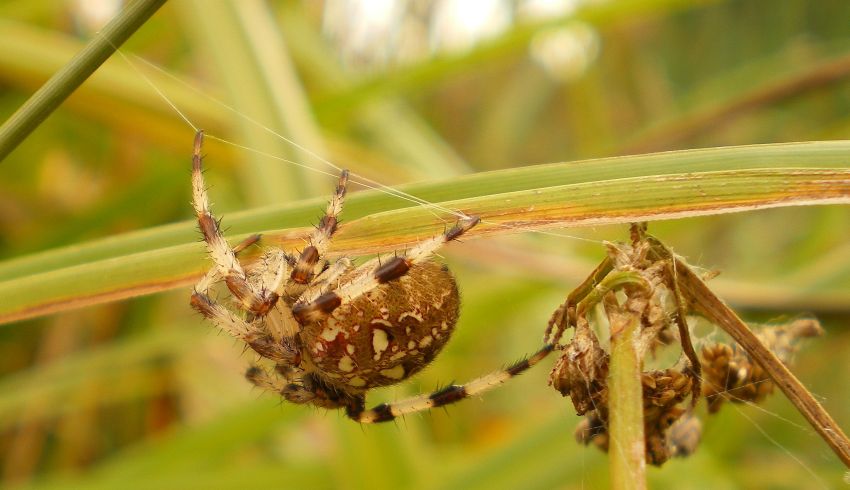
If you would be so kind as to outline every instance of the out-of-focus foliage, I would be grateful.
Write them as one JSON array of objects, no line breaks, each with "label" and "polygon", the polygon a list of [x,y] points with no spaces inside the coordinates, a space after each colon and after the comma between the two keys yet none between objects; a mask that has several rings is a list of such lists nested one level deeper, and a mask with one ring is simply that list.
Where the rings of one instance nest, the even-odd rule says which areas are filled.
[{"label": "out-of-focus foliage", "polygon": [[[428,42],[444,21],[437,2],[412,2],[394,22],[413,28],[410,46],[395,39],[381,56],[365,57],[324,10],[343,3],[171,1],[122,50],[195,123],[213,134],[261,151],[311,165],[320,165],[306,151],[291,147],[208,99],[210,95],[332,160],[388,185],[476,171],[645,151],[772,142],[847,138],[850,128],[850,3],[840,0],[644,1],[592,2],[551,18],[532,18],[516,7],[486,39],[433,53]],[[0,327],[0,476],[5,484],[30,483],[38,487],[171,488],[286,486],[296,488],[600,488],[608,482],[605,456],[575,444],[570,403],[546,386],[546,367],[484,397],[387,426],[361,428],[338,414],[279,404],[275,396],[252,391],[240,375],[252,357],[191,313],[183,290]],[[190,218],[188,168],[192,131],[125,60],[116,56],[0,166],[0,258],[4,259]],[[717,290],[748,318],[760,321],[808,310],[822,318],[827,334],[803,348],[793,368],[845,428],[850,426],[850,364],[845,361],[850,344],[850,213],[844,206],[787,209],[653,224],[651,231],[698,265],[723,270]],[[431,367],[410,382],[373,394],[371,402],[395,399],[492,370],[536,348],[550,312],[603,255],[600,243],[528,234],[459,244],[445,251],[463,289],[463,315],[453,341]],[[760,408],[727,408],[708,422],[697,454],[650,471],[650,485],[674,488],[796,488],[840,485],[842,467],[779,395]],[[11,1],[0,5],[0,109],[7,116],[95,33],[77,3]],[[210,141],[207,177],[219,215],[257,206],[325,195],[334,181],[261,155]],[[595,240],[625,239],[625,228],[563,231]],[[148,67],[133,54],[152,61],[189,86]],[[777,288],[788,294],[783,304],[774,299]],[[367,25],[350,15],[349,26]]]}]

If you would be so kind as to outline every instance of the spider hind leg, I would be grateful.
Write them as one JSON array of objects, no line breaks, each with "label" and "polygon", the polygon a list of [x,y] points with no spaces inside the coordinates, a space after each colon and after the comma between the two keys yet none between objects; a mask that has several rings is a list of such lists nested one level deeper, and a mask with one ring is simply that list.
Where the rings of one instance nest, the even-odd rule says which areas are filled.
[{"label": "spider hind leg", "polygon": [[298,370],[291,371],[290,365],[279,365],[275,372],[271,373],[258,366],[250,366],[245,374],[246,379],[259,388],[276,392],[289,402],[300,404],[308,404],[327,409],[333,409],[346,408],[347,411],[351,411],[358,406],[362,407],[364,403],[364,397],[360,394],[351,394],[337,389],[324,382],[313,373],[308,373]]},{"label": "spider hind leg", "polygon": [[387,404],[381,404],[367,410],[364,405],[347,407],[347,416],[360,423],[377,423],[391,421],[401,416],[455,403],[472,396],[480,395],[501,385],[510,379],[519,375],[537,364],[549,355],[554,349],[553,345],[547,344],[531,356],[515,363],[505,369],[493,372],[462,385],[449,385],[432,393],[413,397],[408,399]]}]

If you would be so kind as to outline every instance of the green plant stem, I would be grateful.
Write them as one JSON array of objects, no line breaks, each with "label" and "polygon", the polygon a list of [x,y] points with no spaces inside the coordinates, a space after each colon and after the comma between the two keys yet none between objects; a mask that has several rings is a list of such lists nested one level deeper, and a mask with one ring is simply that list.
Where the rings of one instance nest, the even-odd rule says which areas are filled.
[{"label": "green plant stem", "polygon": [[0,162],[10,153],[103,63],[122,44],[139,28],[164,4],[166,0],[137,0],[113,18],[95,38],[66,65],[56,73],[11,116],[0,128]]},{"label": "green plant stem", "polygon": [[609,392],[609,424],[610,444],[609,453],[611,481],[611,489],[646,489],[645,465],[645,437],[644,433],[642,388],[640,372],[640,361],[635,343],[640,324],[638,315],[618,314],[614,317],[621,321],[612,321],[610,367],[608,384]]}]

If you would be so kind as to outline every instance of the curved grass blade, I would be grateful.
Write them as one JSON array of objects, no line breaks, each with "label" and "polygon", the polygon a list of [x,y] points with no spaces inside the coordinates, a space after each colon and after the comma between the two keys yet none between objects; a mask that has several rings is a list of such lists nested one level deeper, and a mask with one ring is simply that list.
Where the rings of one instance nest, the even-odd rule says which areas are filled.
[{"label": "curved grass blade", "polygon": [[[704,172],[618,179],[536,188],[513,192],[505,192],[439,203],[445,207],[480,216],[483,222],[469,236],[515,233],[524,230],[623,223],[745,211],[784,206],[822,204],[850,204],[850,168],[840,169],[760,169],[736,171]],[[0,282],[0,324],[90,305],[158,292],[189,284],[208,268],[202,243],[184,243],[153,250],[84,263]],[[364,255],[402,248],[443,229],[447,222],[434,215],[430,208],[410,207],[369,215],[342,226],[335,237],[331,255]],[[301,246],[307,230],[302,228],[264,233],[263,244],[294,250]],[[465,180],[488,180],[489,174],[480,174]],[[536,169],[515,170],[519,175]]]},{"label": "curved grass blade", "polygon": [[[648,177],[690,172],[735,171],[749,169],[850,169],[850,141],[829,141],[760,145],[690,150],[550,164],[480,173],[443,180],[399,186],[399,190],[431,202],[465,199],[565,185],[597,182],[625,178]],[[0,281],[46,272],[62,268],[199,241],[194,219],[183,222],[114,236],[95,241],[55,249],[10,260],[0,263]],[[325,205],[324,197],[284,205],[261,208],[230,214],[224,218],[228,234],[243,235],[259,231],[310,226]],[[380,192],[355,192],[347,196],[343,219],[349,221],[380,212],[409,207],[411,203]],[[600,196],[616,203],[619,196]],[[191,211],[187,204],[187,217]],[[328,190],[333,183],[329,179]]]}]

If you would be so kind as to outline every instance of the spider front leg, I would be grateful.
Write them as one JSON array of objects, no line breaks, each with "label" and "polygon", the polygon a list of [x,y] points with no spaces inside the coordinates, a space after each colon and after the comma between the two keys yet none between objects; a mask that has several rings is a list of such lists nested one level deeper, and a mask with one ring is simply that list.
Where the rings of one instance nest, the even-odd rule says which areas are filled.
[{"label": "spider front leg", "polygon": [[[216,303],[208,296],[209,290],[215,283],[222,279],[220,271],[217,267],[212,267],[195,286],[193,294],[190,301],[193,308],[207,318],[212,320],[217,326],[237,338],[241,338],[247,330],[246,324],[243,320]],[[260,235],[256,234],[248,237],[232,249],[234,256],[252,245],[256,244],[260,239]]]},{"label": "spider front leg", "polygon": [[[220,271],[217,267],[212,267],[194,287],[194,291],[206,294],[209,289],[222,278]],[[237,255],[242,251],[259,242],[261,238],[261,234],[253,234],[248,237],[232,248],[234,255]]]},{"label": "spider front leg", "polygon": [[302,250],[298,260],[292,271],[290,278],[295,283],[303,285],[309,284],[314,277],[316,266],[319,260],[328,250],[331,239],[337,228],[338,222],[338,216],[342,209],[349,175],[348,170],[343,170],[340,175],[337,187],[333,196],[329,202],[324,216],[311,234],[309,241],[309,245]]},{"label": "spider front leg", "polygon": [[221,232],[219,222],[213,217],[202,173],[202,159],[201,152],[203,141],[203,131],[199,130],[196,134],[194,142],[192,177],[193,199],[193,204],[201,231],[210,256],[214,262],[220,276],[224,278],[228,288],[239,301],[242,308],[256,316],[263,316],[268,313],[278,300],[279,296],[274,290],[260,289],[249,283],[245,271],[237,259],[235,253],[227,243]]},{"label": "spider front leg", "polygon": [[[253,317],[243,318],[212,299],[209,295],[209,288],[221,278],[218,270],[214,268],[205,275],[196,285],[190,300],[191,306],[218,327],[233,337],[243,341],[259,354],[280,363],[294,363],[298,357],[298,350],[293,341],[285,338],[283,328],[278,325],[279,317],[274,317],[276,321],[264,322],[264,318]],[[258,236],[252,236],[233,250],[242,250],[248,241],[255,242]]]},{"label": "spider front leg", "polygon": [[327,292],[310,301],[299,300],[294,306],[292,312],[301,324],[321,320],[342,305],[350,303],[370,291],[381,285],[405,275],[413,265],[424,262],[429,259],[434,252],[447,242],[457,239],[470,229],[479,223],[480,218],[473,216],[460,221],[452,228],[444,233],[419,243],[403,255],[384,260],[374,259],[364,264],[357,269],[358,274],[352,279],[335,290]]}]

